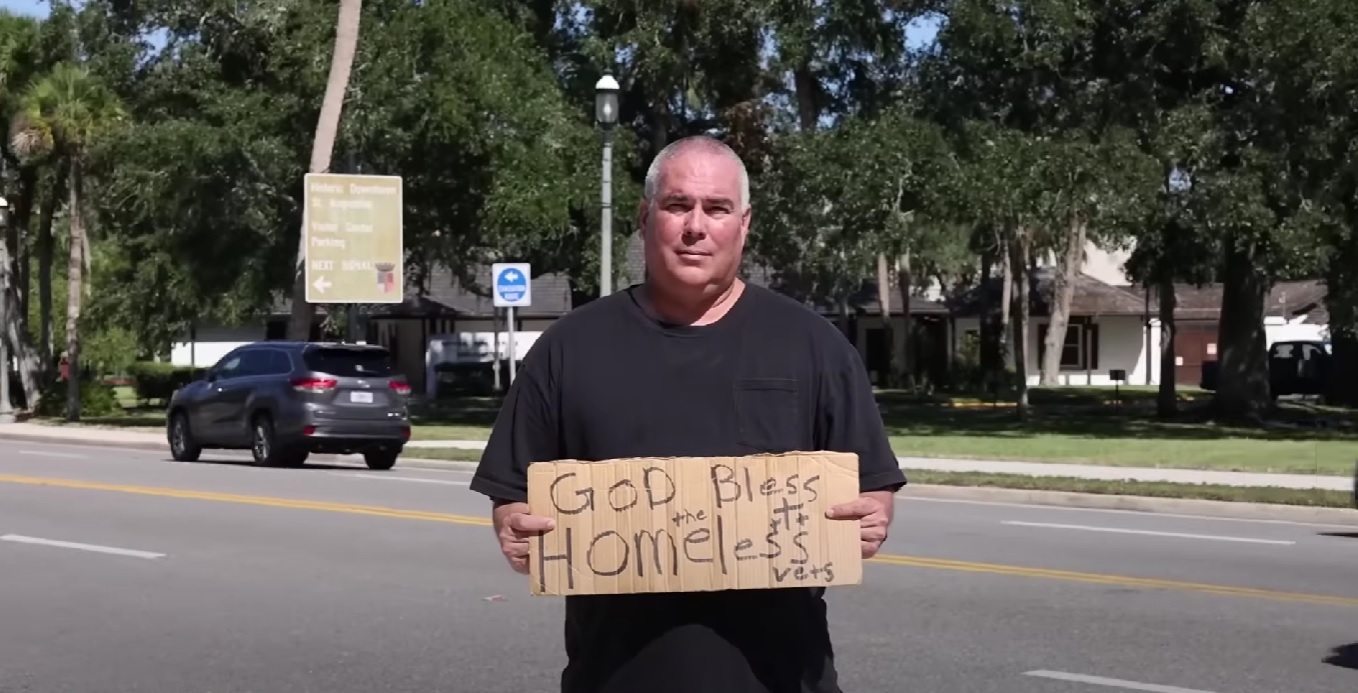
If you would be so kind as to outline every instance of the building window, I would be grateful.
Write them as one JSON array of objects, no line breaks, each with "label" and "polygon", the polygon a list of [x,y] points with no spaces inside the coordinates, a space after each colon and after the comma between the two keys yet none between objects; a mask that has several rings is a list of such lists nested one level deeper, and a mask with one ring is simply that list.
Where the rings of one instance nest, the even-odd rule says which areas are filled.
[{"label": "building window", "polygon": [[[1073,320],[1067,327],[1060,360],[1060,369],[1064,371],[1087,371],[1099,369],[1099,325],[1081,321],[1077,322]],[[1045,356],[1047,325],[1040,325],[1038,331],[1037,351],[1039,368]]]}]

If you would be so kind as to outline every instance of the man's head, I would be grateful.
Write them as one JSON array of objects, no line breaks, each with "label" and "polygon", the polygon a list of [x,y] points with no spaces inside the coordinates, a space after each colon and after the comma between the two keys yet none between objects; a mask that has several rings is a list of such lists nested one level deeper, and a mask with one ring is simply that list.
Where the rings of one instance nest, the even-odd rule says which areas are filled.
[{"label": "man's head", "polygon": [[722,294],[734,281],[739,268],[750,220],[749,178],[743,162],[728,146],[712,138],[699,136],[679,140],[666,147],[656,156],[647,173],[638,222],[644,242],[648,281],[673,298],[690,297],[697,300]]}]

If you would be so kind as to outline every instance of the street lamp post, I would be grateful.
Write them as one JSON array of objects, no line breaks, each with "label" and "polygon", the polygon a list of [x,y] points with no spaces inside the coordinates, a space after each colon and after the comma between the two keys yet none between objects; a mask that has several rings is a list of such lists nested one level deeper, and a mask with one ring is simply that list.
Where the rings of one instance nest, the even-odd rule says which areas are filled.
[{"label": "street lamp post", "polygon": [[606,296],[612,293],[613,274],[612,245],[612,155],[614,130],[618,121],[619,83],[606,71],[596,84],[595,114],[596,120],[602,131],[603,141],[601,184],[601,244],[600,267],[600,297]]},{"label": "street lamp post", "polygon": [[[9,281],[0,281],[0,424],[14,423],[15,420],[10,397],[10,351],[7,347],[8,343],[8,295]],[[8,278],[11,267],[3,239],[0,239],[0,277]],[[8,201],[0,195],[0,235],[8,228],[10,207]]]}]

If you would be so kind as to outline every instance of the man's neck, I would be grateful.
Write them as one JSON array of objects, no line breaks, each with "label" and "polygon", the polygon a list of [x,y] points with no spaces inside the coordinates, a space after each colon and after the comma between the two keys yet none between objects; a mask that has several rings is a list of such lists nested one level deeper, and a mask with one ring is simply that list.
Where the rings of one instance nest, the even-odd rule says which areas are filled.
[{"label": "man's neck", "polygon": [[743,293],[746,284],[737,278],[726,288],[712,295],[700,297],[696,300],[684,300],[679,297],[667,296],[653,284],[647,283],[643,284],[643,293],[651,311],[664,321],[679,325],[698,326],[709,325],[716,322],[726,315]]}]

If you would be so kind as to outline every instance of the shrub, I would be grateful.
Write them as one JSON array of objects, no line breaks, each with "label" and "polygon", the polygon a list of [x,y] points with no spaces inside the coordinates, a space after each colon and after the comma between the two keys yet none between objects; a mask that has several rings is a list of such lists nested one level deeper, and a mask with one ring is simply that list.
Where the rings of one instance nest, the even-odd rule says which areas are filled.
[{"label": "shrub", "polygon": [[152,400],[166,401],[173,395],[174,391],[192,381],[197,369],[160,362],[143,362],[133,363],[127,370],[133,381],[137,399],[141,402]]},{"label": "shrub", "polygon": [[[113,387],[97,380],[82,380],[81,385],[81,417],[105,417],[122,415],[125,411],[118,401]],[[41,398],[34,414],[40,417],[64,417],[66,408],[67,382],[50,378],[41,389]]]}]

